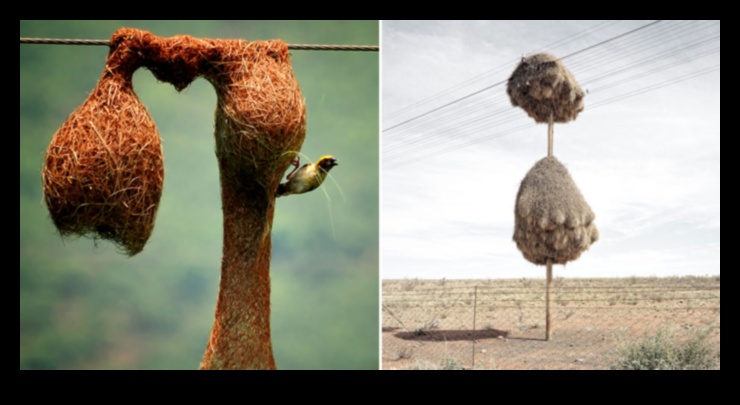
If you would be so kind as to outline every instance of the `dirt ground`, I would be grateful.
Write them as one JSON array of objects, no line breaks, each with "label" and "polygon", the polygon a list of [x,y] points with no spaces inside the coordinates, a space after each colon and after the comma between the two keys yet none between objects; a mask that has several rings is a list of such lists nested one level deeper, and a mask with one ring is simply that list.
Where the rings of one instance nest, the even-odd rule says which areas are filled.
[{"label": "dirt ground", "polygon": [[703,333],[708,334],[708,341],[716,355],[719,370],[720,339],[720,277],[636,278],[614,279],[554,279],[551,304],[551,337],[546,341],[545,281],[538,279],[500,280],[383,280],[383,345],[382,368],[387,370],[428,369],[608,369],[624,347],[661,331],[669,334],[674,341],[681,342]]}]

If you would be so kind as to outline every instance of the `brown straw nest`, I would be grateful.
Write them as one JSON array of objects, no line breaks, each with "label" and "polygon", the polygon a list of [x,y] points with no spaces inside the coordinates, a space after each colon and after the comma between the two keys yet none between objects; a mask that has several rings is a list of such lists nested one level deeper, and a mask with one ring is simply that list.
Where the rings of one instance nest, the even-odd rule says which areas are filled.
[{"label": "brown straw nest", "polygon": [[[111,40],[112,46],[118,46],[132,60],[124,63],[148,68],[157,79],[173,84],[178,90],[185,89],[197,76],[202,76],[214,86],[218,99],[215,122],[216,149],[220,164],[230,164],[243,175],[261,177],[268,173],[270,178],[259,179],[260,185],[273,190],[267,193],[273,195],[285,170],[298,152],[305,137],[306,115],[305,101],[293,72],[287,43],[279,40],[258,41],[203,39],[185,35],[163,38],[142,30],[125,28],[117,31]],[[273,172],[279,172],[273,182]]]},{"label": "brown straw nest", "polygon": [[594,222],[595,217],[567,170],[555,157],[547,157],[540,160],[527,174],[522,182],[517,196],[515,210],[515,230],[513,239],[526,259],[537,265],[546,265],[549,259],[553,264],[564,264],[569,261],[577,259],[592,243],[598,240],[599,234]]},{"label": "brown straw nest", "polygon": [[576,119],[578,114],[584,109],[584,98],[585,94],[572,75],[558,58],[545,52],[524,57],[514,71],[508,81],[507,92],[513,106],[521,106],[537,123],[548,123],[552,113],[554,122],[565,123]]},{"label": "brown straw nest", "polygon": [[163,185],[164,168],[160,140],[154,122],[134,92],[131,85],[131,72],[110,73],[113,68],[110,56],[104,74],[85,102],[72,114],[55,134],[47,150],[43,175],[44,195],[52,219],[61,235],[89,235],[114,242],[128,255],[134,255],[142,250],[152,231]]},{"label": "brown straw nest", "polygon": [[217,155],[221,166],[229,165],[235,173],[233,181],[242,181],[244,176],[253,176],[265,195],[273,196],[283,173],[299,150],[305,136],[305,103],[292,72],[287,45],[281,41],[212,40],[181,36],[162,38],[141,30],[125,28],[115,32],[111,39],[111,48],[102,77],[88,98],[67,120],[55,134],[49,146],[42,175],[45,199],[53,221],[61,235],[87,235],[112,241],[130,256],[140,252],[151,234],[163,186],[163,159],[159,136],[153,121],[133,90],[131,81],[134,71],[141,66],[148,68],[159,80],[171,83],[180,91],[200,75],[213,83],[218,95],[216,126]]}]

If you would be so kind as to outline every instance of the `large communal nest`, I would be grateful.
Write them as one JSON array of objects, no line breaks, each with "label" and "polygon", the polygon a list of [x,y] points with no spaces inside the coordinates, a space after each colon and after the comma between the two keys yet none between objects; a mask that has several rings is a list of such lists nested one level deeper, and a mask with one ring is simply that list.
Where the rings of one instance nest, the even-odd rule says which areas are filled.
[{"label": "large communal nest", "polygon": [[514,240],[526,259],[537,265],[545,265],[549,261],[554,264],[564,264],[569,261],[577,259],[599,236],[594,220],[595,216],[566,169],[555,157],[547,157],[540,160],[527,174],[522,182],[516,199]]},{"label": "large communal nest", "polygon": [[87,99],[67,120],[55,134],[49,146],[42,175],[45,199],[53,221],[61,235],[85,235],[112,241],[130,255],[140,252],[151,234],[163,186],[163,159],[159,136],[153,121],[133,90],[131,81],[134,71],[141,66],[148,68],[159,80],[171,83],[180,91],[200,75],[213,83],[218,95],[216,122],[217,153],[223,170],[225,165],[232,166],[233,182],[245,183],[245,178],[251,178],[264,195],[273,196],[283,173],[299,150],[305,136],[305,103],[292,72],[287,45],[281,41],[257,41],[197,39],[189,36],[162,38],[141,30],[124,28],[115,32],[111,39],[111,47],[102,77]]},{"label": "large communal nest", "polygon": [[538,123],[549,123],[551,113],[554,122],[565,123],[576,119],[578,114],[584,109],[584,99],[585,94],[572,75],[558,58],[545,52],[524,57],[514,71],[508,81],[507,92],[513,106],[518,106],[522,108]]}]

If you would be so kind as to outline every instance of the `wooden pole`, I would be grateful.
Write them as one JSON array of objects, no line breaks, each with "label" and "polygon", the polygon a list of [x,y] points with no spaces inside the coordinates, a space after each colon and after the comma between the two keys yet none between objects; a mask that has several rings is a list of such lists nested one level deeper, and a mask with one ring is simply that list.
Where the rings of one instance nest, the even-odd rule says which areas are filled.
[{"label": "wooden pole", "polygon": [[552,112],[551,113],[549,118],[548,127],[548,157],[554,156],[553,155],[553,141],[554,135],[553,137],[554,127],[554,116]]},{"label": "wooden pole", "polygon": [[[548,258],[547,264],[546,299],[546,340],[549,341],[551,334],[551,310],[550,310],[552,279],[552,261]],[[548,124],[548,157],[553,157],[553,151],[554,113],[551,111]]]},{"label": "wooden pole", "polygon": [[551,334],[551,313],[550,306],[551,298],[552,276],[552,261],[548,258],[547,265],[546,304],[546,340],[549,341]]}]

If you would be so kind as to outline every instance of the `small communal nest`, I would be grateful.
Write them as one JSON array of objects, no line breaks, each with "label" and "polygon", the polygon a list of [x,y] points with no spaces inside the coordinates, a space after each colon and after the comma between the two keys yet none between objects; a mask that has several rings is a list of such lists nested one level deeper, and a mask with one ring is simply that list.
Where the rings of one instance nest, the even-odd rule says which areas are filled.
[{"label": "small communal nest", "polygon": [[249,189],[262,189],[261,194],[273,196],[284,172],[299,150],[305,137],[306,121],[305,103],[291,68],[287,44],[281,41],[257,41],[199,39],[183,35],[164,39],[143,30],[122,28],[111,37],[111,48],[102,77],[87,99],[56,132],[48,148],[42,174],[45,200],[53,221],[61,235],[91,236],[112,241],[130,256],[140,252],[151,234],[163,186],[163,156],[158,132],[145,107],[134,93],[131,81],[134,71],[145,66],[160,80],[172,83],[179,92],[199,76],[203,76],[213,84],[217,93],[216,131],[217,153],[222,170],[228,165],[233,184],[245,184],[249,178],[255,185]]},{"label": "small communal nest", "polygon": [[513,239],[526,259],[537,265],[546,265],[549,260],[554,264],[563,264],[576,259],[593,243],[598,240],[599,234],[594,222],[595,216],[566,169],[555,157],[546,157],[537,162],[522,181],[516,200],[515,213],[515,229]]},{"label": "small communal nest", "polygon": [[548,123],[552,114],[554,122],[565,123],[576,119],[578,115],[584,108],[584,98],[585,94],[572,75],[558,58],[545,52],[524,57],[514,71],[508,81],[507,89],[512,105],[521,107],[538,123]]},{"label": "small communal nest", "polygon": [[108,64],[102,78],[83,104],[72,114],[55,134],[47,150],[42,176],[45,200],[52,219],[61,235],[91,236],[112,241],[128,255],[134,255],[142,250],[152,232],[163,185],[164,170],[162,149],[156,127],[146,108],[134,94],[130,81],[131,75],[110,74]]}]

